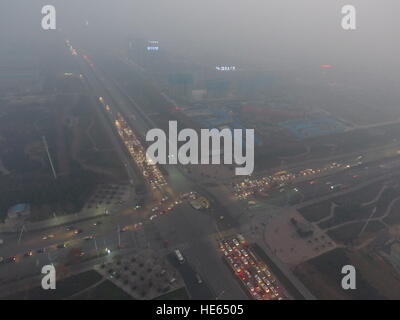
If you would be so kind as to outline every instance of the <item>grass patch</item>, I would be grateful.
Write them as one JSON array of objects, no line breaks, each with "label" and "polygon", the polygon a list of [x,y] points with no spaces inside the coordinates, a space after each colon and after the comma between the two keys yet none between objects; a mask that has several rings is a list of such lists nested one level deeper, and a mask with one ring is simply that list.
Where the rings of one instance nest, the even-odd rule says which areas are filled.
[{"label": "grass patch", "polygon": [[154,299],[155,300],[189,300],[189,297],[185,288],[183,286],[182,288],[175,290],[166,294],[160,296]]},{"label": "grass patch", "polygon": [[132,297],[110,281],[106,280],[97,286],[81,294],[74,297],[74,300],[134,300]]}]

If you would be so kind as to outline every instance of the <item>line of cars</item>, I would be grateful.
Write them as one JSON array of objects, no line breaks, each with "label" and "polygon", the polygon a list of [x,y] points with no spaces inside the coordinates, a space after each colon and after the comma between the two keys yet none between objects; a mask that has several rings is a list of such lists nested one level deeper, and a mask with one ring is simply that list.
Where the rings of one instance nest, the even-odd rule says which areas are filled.
[{"label": "line of cars", "polygon": [[[116,128],[119,135],[137,166],[141,171],[141,173],[148,183],[149,183],[153,190],[161,187],[167,184],[166,180],[158,166],[150,163],[146,157],[146,151],[144,147],[139,139],[135,134],[132,129],[122,116],[122,115],[118,113],[114,122]],[[103,105],[104,105],[104,101],[100,101]]]},{"label": "line of cars", "polygon": [[[47,248],[40,248],[36,250],[30,250],[22,254],[21,257],[26,258],[32,257],[34,254],[34,253],[38,254],[42,254],[46,252],[49,249]],[[11,256],[6,258],[2,257],[0,257],[0,264],[4,264],[13,263],[17,262],[17,255],[13,256]],[[50,234],[42,236],[42,240],[46,240],[54,238],[54,236],[53,234]],[[61,244],[63,245],[58,245],[57,247],[65,246],[65,244]]]},{"label": "line of cars", "polygon": [[220,250],[222,251],[225,260],[246,290],[253,299],[260,300],[281,300],[286,298],[283,292],[283,288],[278,283],[276,279],[268,269],[266,265],[258,258],[248,245],[245,239],[242,235],[238,234],[235,238],[224,239],[219,242]]},{"label": "line of cars", "polygon": [[174,201],[174,200],[167,202],[169,198],[167,197],[169,196],[164,196],[159,204],[155,206],[151,209],[152,214],[149,218],[149,220],[153,220],[160,216],[165,214],[169,212],[174,209],[174,207],[182,203],[183,201],[178,199]]},{"label": "line of cars", "polygon": [[294,172],[280,171],[268,176],[263,176],[251,179],[247,178],[242,181],[237,183],[233,183],[233,192],[236,198],[241,199],[247,199],[252,196],[258,194],[264,195],[268,194],[271,190],[276,189],[281,192],[285,191],[284,187],[296,179],[310,177],[318,175],[331,170],[340,169],[347,169],[352,167],[351,165],[341,164],[336,162],[332,162],[324,166],[315,169],[310,168]]},{"label": "line of cars", "polygon": [[[0,257],[0,264],[6,264],[13,263],[17,262],[17,256],[11,256],[6,258]],[[21,255],[24,258],[28,258],[34,255],[34,251],[32,250],[30,250]],[[36,250],[36,253],[41,254],[41,253],[45,253],[46,248],[44,248]]]},{"label": "line of cars", "polygon": [[[69,246],[67,242],[64,243],[62,243],[46,247],[40,248],[36,250],[30,250],[22,254],[22,258],[27,258],[32,257],[35,253],[38,254],[43,254],[47,252],[52,246],[56,249],[63,249],[68,247]],[[17,262],[17,256],[13,256],[6,258],[0,257],[0,264],[4,264]],[[74,235],[77,235],[83,233],[83,229],[75,228],[71,226],[67,226],[64,228],[68,231],[72,231]],[[45,234],[40,238],[43,240],[50,240],[56,237],[55,236],[54,234]],[[94,239],[94,235],[89,235],[84,238],[84,240],[92,240]],[[97,221],[93,223],[93,226],[98,226],[102,224],[102,222],[101,221]]]},{"label": "line of cars", "polygon": [[[43,254],[52,248],[55,249],[63,249],[69,247],[68,242],[64,242],[56,245],[52,245],[35,250],[30,250],[26,252],[21,255],[12,256],[7,258],[0,257],[0,264],[13,263],[19,261],[16,256],[20,256],[24,258],[32,257],[35,254]],[[164,196],[161,201],[160,205],[153,208],[154,215],[149,219],[151,220],[158,216],[163,214],[173,209],[173,207],[183,202],[180,200],[173,201],[169,203],[166,201],[169,199],[168,196]],[[141,227],[143,223],[140,222],[133,225],[129,225],[119,229],[119,232],[124,232],[130,230],[136,230]],[[72,232],[72,236],[82,234],[84,230],[69,225],[65,226],[65,230]],[[50,240],[55,238],[55,235],[53,233],[44,234],[41,238],[43,240]],[[95,235],[91,234],[82,239],[88,241],[95,239]],[[102,225],[102,221],[95,221],[92,226],[98,226]],[[165,209],[162,207],[167,206]]]}]

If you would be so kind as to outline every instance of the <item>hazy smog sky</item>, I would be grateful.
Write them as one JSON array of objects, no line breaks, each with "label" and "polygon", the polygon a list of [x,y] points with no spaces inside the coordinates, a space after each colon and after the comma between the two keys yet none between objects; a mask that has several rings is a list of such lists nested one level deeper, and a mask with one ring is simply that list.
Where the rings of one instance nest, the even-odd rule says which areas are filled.
[{"label": "hazy smog sky", "polygon": [[[95,42],[106,48],[130,37],[159,40],[163,47],[172,53],[189,56],[200,61],[219,61],[236,62],[256,66],[263,70],[296,70],[305,71],[323,64],[330,64],[339,70],[372,74],[383,79],[397,79],[399,67],[400,2],[395,0],[352,0],[348,1],[328,0],[133,0],[71,0],[65,1],[3,0],[1,6],[0,32],[2,43],[44,40],[47,32],[40,29],[41,7],[46,4],[53,4],[57,10],[57,27],[74,39],[80,39],[88,43]],[[347,4],[353,4],[357,10],[357,31],[346,31],[341,28],[341,7]],[[89,22],[88,30],[84,29],[85,21]]]}]

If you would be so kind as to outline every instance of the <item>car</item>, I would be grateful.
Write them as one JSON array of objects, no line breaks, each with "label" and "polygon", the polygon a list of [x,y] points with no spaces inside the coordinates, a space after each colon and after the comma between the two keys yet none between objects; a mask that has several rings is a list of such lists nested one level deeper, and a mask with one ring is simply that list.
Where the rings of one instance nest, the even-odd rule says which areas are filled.
[{"label": "car", "polygon": [[249,282],[247,282],[246,285],[250,290],[252,293],[255,292],[254,286]]},{"label": "car", "polygon": [[262,289],[267,293],[269,293],[270,290],[269,289],[267,285],[263,283],[260,284]]},{"label": "car", "polygon": [[97,226],[102,224],[102,222],[101,221],[97,221],[92,224],[95,226]]},{"label": "car", "polygon": [[32,251],[29,251],[25,253],[24,256],[25,257],[30,257],[34,254],[33,253]]},{"label": "car", "polygon": [[116,271],[112,271],[110,275],[110,278],[115,278],[113,277],[119,278],[120,276],[121,275],[117,272]]},{"label": "car", "polygon": [[2,257],[0,257],[0,262],[1,264],[4,260],[4,258]]},{"label": "car", "polygon": [[44,235],[42,238],[42,240],[47,240],[55,237],[54,236],[53,234],[48,234],[50,235]]},{"label": "car", "polygon": [[66,248],[66,244],[65,243],[57,245],[58,250],[59,249]]},{"label": "car", "polygon": [[157,218],[157,215],[153,215],[152,216],[151,215],[149,219],[151,220],[155,220],[153,219]]},{"label": "car", "polygon": [[180,264],[186,263],[185,262],[185,260],[180,250],[179,249],[175,249],[174,252],[177,259]]},{"label": "car", "polygon": [[68,231],[74,230],[73,229],[73,227],[71,226],[67,226],[64,228]]},{"label": "car", "polygon": [[16,262],[16,257],[14,256],[12,256],[4,260],[5,263],[12,263]]},{"label": "car", "polygon": [[76,229],[75,231],[74,229],[74,234],[79,234],[83,232],[83,230],[81,229]]},{"label": "car", "polygon": [[95,239],[94,238],[94,236],[92,235],[88,236],[87,236],[83,239],[87,241]]},{"label": "car", "polygon": [[154,212],[158,210],[160,208],[157,206],[152,208],[152,212]]},{"label": "car", "polygon": [[128,231],[129,227],[128,229],[128,226],[124,226],[124,227],[120,229],[121,234],[122,233]]},{"label": "car", "polygon": [[331,191],[332,190],[336,190],[341,189],[345,186],[342,184],[337,184],[330,186]]},{"label": "car", "polygon": [[172,284],[176,282],[176,278],[171,278],[169,282]]},{"label": "car", "polygon": [[266,276],[265,275],[261,275],[261,277],[263,281],[267,281],[268,280]]},{"label": "car", "polygon": [[241,269],[239,265],[237,264],[233,264],[233,266],[236,272],[239,272],[237,273],[241,272]]},{"label": "car", "polygon": [[142,226],[142,222],[140,222],[135,224],[134,225],[134,229],[137,229],[141,227]]},{"label": "car", "polygon": [[258,283],[262,283],[262,280],[259,275],[256,274],[254,277],[255,279]]},{"label": "car", "polygon": [[199,274],[196,274],[196,278],[199,285],[200,284],[203,282]]},{"label": "car", "polygon": [[239,241],[243,244],[247,243],[246,242],[245,237],[244,239],[243,235],[239,234],[237,234],[237,237]]},{"label": "car", "polygon": [[234,238],[232,241],[233,242],[235,246],[239,246],[240,245],[237,239]]},{"label": "car", "polygon": [[40,254],[45,253],[46,249],[45,248],[41,248],[37,250],[37,254],[38,253]]}]

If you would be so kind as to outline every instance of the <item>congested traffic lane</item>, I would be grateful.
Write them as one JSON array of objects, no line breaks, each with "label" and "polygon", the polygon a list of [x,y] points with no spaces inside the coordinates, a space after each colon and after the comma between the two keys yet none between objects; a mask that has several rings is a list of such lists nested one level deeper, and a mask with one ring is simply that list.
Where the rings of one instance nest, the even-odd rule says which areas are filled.
[{"label": "congested traffic lane", "polygon": [[246,241],[242,235],[237,235],[237,237],[220,240],[219,245],[222,252],[227,263],[243,286],[252,298],[258,300],[278,300],[287,299],[282,286],[278,282],[276,278],[262,261],[259,259],[248,245]]},{"label": "congested traffic lane", "polygon": [[[153,190],[160,188],[166,185],[166,181],[158,166],[154,164],[150,164],[146,158],[146,151],[139,138],[135,134],[132,129],[122,115],[118,111],[115,116],[114,124],[119,135],[130,155],[146,182],[150,185]],[[112,115],[111,107],[104,104],[104,100],[101,96],[99,99],[106,111]]]},{"label": "congested traffic lane", "polygon": [[[289,204],[295,204],[347,189],[368,181],[377,177],[397,172],[400,170],[400,165],[394,166],[393,161],[400,164],[398,153],[394,156],[380,161],[365,162],[363,157],[359,156],[345,163],[340,164],[335,162],[330,164],[330,166],[324,166],[325,170],[307,169],[302,170],[296,173],[281,171],[266,177],[262,177],[251,179],[247,179],[232,186],[232,190],[236,199],[246,199],[251,204],[253,200],[265,200],[272,199],[281,193],[281,197]],[[386,165],[390,164],[390,168]]]},{"label": "congested traffic lane", "polygon": [[[134,164],[139,174],[143,177],[145,182],[150,186],[153,191],[159,191],[162,193],[166,186],[166,180],[158,166],[147,161],[145,148],[142,142],[147,133],[149,120],[137,106],[135,101],[133,101],[131,97],[125,96],[113,81],[105,78],[102,72],[87,55],[82,55],[84,62],[85,60],[84,68],[87,81],[91,84],[94,89],[104,88],[103,92],[107,94],[104,98],[101,94],[97,99],[103,108],[108,119],[111,125],[115,127],[118,137],[123,143],[130,156],[129,166]],[[125,163],[126,167],[129,164]]]},{"label": "congested traffic lane", "polygon": [[388,174],[395,174],[400,171],[400,167],[393,167],[389,170],[384,167],[385,161],[371,164],[361,164],[336,173],[332,175],[321,177],[301,182],[291,187],[297,189],[297,191],[302,193],[303,197],[302,201],[305,201],[320,197],[329,194],[348,189],[357,185],[370,181],[373,179],[386,176]]}]

